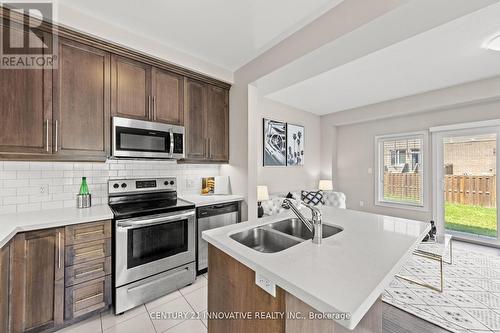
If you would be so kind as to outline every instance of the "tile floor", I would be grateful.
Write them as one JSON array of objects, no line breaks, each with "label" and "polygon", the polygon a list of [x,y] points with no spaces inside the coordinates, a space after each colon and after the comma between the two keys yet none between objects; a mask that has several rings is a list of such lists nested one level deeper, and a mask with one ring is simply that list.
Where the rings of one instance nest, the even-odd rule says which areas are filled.
[{"label": "tile floor", "polygon": [[170,333],[207,333],[207,322],[199,319],[152,319],[149,313],[182,312],[202,312],[207,310],[207,296],[208,284],[207,275],[205,274],[198,277],[192,285],[185,287],[170,294],[145,304],[126,312],[122,315],[116,316],[111,311],[103,314],[99,317],[93,318],[56,332],[59,333],[161,333],[165,332]]}]

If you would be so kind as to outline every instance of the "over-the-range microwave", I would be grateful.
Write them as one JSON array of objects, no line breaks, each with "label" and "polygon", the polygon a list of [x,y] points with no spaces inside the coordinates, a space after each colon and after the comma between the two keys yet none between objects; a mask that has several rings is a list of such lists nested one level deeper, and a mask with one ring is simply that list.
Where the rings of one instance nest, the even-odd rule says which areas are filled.
[{"label": "over-the-range microwave", "polygon": [[184,158],[184,127],[175,125],[137,120],[118,117],[113,117],[112,122],[112,156],[115,158],[140,158],[167,159],[179,159]]}]

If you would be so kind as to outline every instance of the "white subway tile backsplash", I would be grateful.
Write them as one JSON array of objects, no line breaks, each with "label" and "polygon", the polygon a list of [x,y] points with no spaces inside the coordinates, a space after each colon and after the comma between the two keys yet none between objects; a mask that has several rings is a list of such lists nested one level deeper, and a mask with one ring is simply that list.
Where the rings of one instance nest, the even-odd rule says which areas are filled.
[{"label": "white subway tile backsplash", "polygon": [[110,170],[121,170],[125,169],[125,165],[123,164],[110,164],[109,167]]},{"label": "white subway tile backsplash", "polygon": [[73,169],[76,170],[91,170],[92,168],[92,163],[74,163],[73,165]]},{"label": "white subway tile backsplash", "polygon": [[64,176],[64,171],[60,170],[54,171],[50,170],[52,171],[42,171],[41,177],[44,178],[60,178]]},{"label": "white subway tile backsplash", "polygon": [[28,204],[21,204],[17,205],[17,212],[37,211],[40,210],[41,210],[41,203],[32,203]]},{"label": "white subway tile backsplash", "polygon": [[[219,175],[221,168],[217,165],[206,165],[178,164],[174,161],[111,160],[104,163],[83,163],[60,162],[20,162],[0,161],[0,214],[24,211],[70,207],[75,207],[76,203],[75,197],[79,190],[82,177],[87,177],[89,188],[92,194],[93,205],[103,204],[107,203],[107,182],[111,179],[132,178],[165,177],[170,176],[177,177],[178,183],[178,192],[183,193],[195,194],[200,192],[202,177]],[[186,187],[187,179],[192,186]]]},{"label": "white subway tile backsplash", "polygon": [[15,196],[17,195],[17,189],[15,188],[2,188],[4,187],[0,188],[0,197]]},{"label": "white subway tile backsplash", "polygon": [[39,195],[32,195],[29,197],[29,201],[30,203],[45,202],[49,202],[52,200],[52,196],[50,195],[41,194]]},{"label": "white subway tile backsplash", "polygon": [[41,176],[41,171],[17,171],[17,179],[26,179],[24,178],[33,179],[40,178]]},{"label": "white subway tile backsplash", "polygon": [[4,206],[0,206],[0,214],[2,214],[15,213],[17,210],[17,205],[2,205]]},{"label": "white subway tile backsplash", "polygon": [[51,162],[29,162],[29,166],[30,170],[52,170],[53,168],[53,163]]},{"label": "white subway tile backsplash", "polygon": [[25,162],[18,162],[4,161],[4,163],[3,170],[10,171],[16,171],[29,170],[29,163]]},{"label": "white subway tile backsplash", "polygon": [[43,185],[39,186],[22,187],[18,187],[17,191],[17,195],[35,195],[40,194],[41,190],[40,189]]},{"label": "white subway tile backsplash", "polygon": [[29,196],[15,196],[11,197],[4,197],[3,200],[3,205],[9,205],[18,204],[29,203]]},{"label": "white subway tile backsplash", "polygon": [[10,180],[3,180],[3,187],[6,188],[16,188],[29,186],[29,179],[12,179]]},{"label": "white subway tile backsplash", "polygon": [[62,208],[64,207],[63,202],[64,201],[52,201],[48,202],[42,202],[41,207],[42,210],[47,209],[53,209]]},{"label": "white subway tile backsplash", "polygon": [[17,172],[15,171],[0,171],[0,179],[4,180],[13,179],[17,179]]}]

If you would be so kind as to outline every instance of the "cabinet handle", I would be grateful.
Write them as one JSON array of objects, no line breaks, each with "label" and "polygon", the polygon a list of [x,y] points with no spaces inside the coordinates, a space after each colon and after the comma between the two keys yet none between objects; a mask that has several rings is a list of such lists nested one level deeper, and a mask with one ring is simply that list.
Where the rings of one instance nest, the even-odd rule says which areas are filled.
[{"label": "cabinet handle", "polygon": [[55,152],[58,152],[58,120],[55,120]]},{"label": "cabinet handle", "polygon": [[58,232],[58,268],[61,268],[61,232]]},{"label": "cabinet handle", "polygon": [[156,98],[155,96],[151,97],[153,98],[153,104],[152,113],[153,113],[152,115],[152,119],[155,118],[156,112]]},{"label": "cabinet handle", "polygon": [[151,116],[151,96],[148,96],[148,112],[147,110],[148,114],[147,115],[150,120]]},{"label": "cabinet handle", "polygon": [[49,152],[49,119],[46,119],[46,151]]},{"label": "cabinet handle", "polygon": [[212,158],[211,145],[211,140],[212,139],[208,138],[208,155],[210,160]]}]

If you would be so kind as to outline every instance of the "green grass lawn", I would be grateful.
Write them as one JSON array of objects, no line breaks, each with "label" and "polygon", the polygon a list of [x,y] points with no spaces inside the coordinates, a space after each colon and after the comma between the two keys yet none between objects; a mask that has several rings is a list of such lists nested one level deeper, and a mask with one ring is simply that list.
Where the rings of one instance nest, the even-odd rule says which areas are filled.
[{"label": "green grass lawn", "polygon": [[476,234],[485,236],[496,237],[497,235],[497,227],[496,208],[485,208],[477,206],[473,206],[457,204],[445,203],[445,225],[446,229],[451,230]]}]

